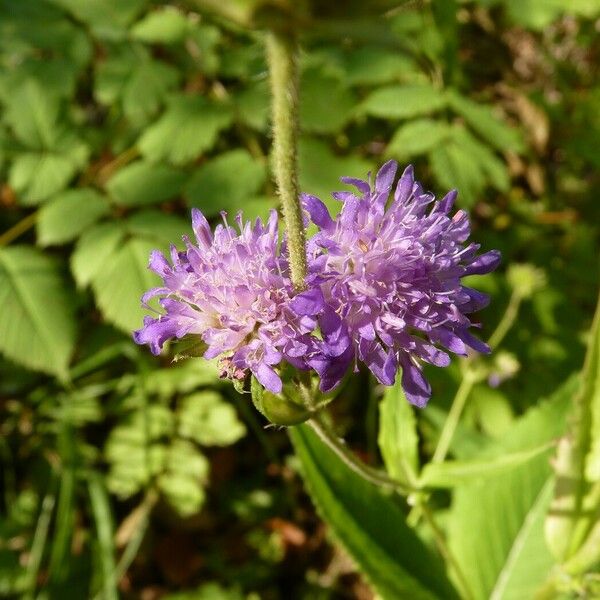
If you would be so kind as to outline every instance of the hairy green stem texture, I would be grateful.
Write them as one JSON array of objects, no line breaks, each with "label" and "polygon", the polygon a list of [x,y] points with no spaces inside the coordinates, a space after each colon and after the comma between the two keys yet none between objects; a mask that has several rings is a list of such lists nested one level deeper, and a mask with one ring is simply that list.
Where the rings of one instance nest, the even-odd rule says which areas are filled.
[{"label": "hairy green stem texture", "polygon": [[274,169],[275,179],[282,204],[288,243],[291,278],[294,287],[299,291],[303,289],[307,268],[306,264],[305,233],[298,188],[297,164],[298,116],[298,71],[297,60],[298,48],[297,39],[277,32],[269,32],[267,36],[267,55],[270,75],[272,107],[273,147]]}]

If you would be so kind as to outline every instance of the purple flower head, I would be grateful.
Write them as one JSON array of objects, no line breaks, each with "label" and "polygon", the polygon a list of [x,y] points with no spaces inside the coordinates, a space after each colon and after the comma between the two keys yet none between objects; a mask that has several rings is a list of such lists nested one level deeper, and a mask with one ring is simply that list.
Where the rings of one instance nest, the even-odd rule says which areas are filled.
[{"label": "purple flower head", "polygon": [[[481,352],[489,352],[488,347],[468,332],[472,324],[468,316],[488,304],[487,296],[462,284],[461,278],[467,275],[487,273],[495,269],[500,261],[500,252],[492,251],[478,255],[479,244],[467,243],[470,233],[469,217],[462,209],[451,214],[456,192],[452,191],[439,201],[414,180],[412,167],[408,167],[400,178],[390,199],[397,168],[396,161],[388,161],[378,172],[374,183],[348,178],[341,180],[356,187],[357,192],[336,192],[332,196],[343,203],[340,213],[334,221],[322,202],[314,196],[303,195],[304,207],[320,230],[308,243],[308,252],[312,286],[319,285],[330,313],[327,317],[329,331],[323,332],[323,316],[320,323],[324,339],[321,353],[308,361],[321,374],[321,389],[326,390],[336,386],[352,363],[363,362],[383,385],[393,385],[398,369],[402,367],[402,385],[409,401],[418,406],[425,405],[432,392],[422,373],[421,361],[446,367],[450,360],[447,350],[465,356],[468,347]],[[350,344],[339,344],[349,336]]]},{"label": "purple flower head", "polygon": [[[196,239],[195,245],[185,236],[186,250],[181,252],[171,247],[171,263],[157,250],[151,254],[149,267],[163,279],[163,286],[152,289],[143,296],[142,301],[148,308],[148,299],[158,297],[163,311],[158,316],[145,318],[143,327],[134,333],[134,340],[140,344],[148,344],[153,354],[158,354],[168,339],[197,334],[206,345],[205,358],[220,357],[222,376],[241,380],[251,371],[263,386],[275,393],[281,392],[282,382],[274,367],[284,359],[301,368],[308,368],[303,357],[314,352],[315,339],[310,334],[317,325],[316,318],[308,314],[315,311],[314,298],[309,310],[293,311],[290,302],[294,294],[288,274],[287,261],[280,251],[277,213],[273,210],[266,225],[258,218],[253,226],[243,222],[240,214],[236,219],[239,231],[226,224],[217,226],[213,234],[207,221],[199,210],[193,209],[192,224]],[[301,305],[306,294],[296,296],[295,302]],[[309,303],[310,295],[304,300]]]}]

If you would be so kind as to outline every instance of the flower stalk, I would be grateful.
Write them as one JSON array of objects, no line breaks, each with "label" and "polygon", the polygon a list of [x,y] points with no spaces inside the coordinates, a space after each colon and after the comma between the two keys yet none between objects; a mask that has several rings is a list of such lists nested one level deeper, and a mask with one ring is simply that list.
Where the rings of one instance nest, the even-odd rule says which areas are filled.
[{"label": "flower stalk", "polygon": [[293,34],[272,31],[267,33],[266,46],[270,77],[272,104],[273,149],[273,164],[275,179],[282,206],[288,243],[291,280],[297,292],[304,289],[307,266],[305,243],[305,232],[299,195],[297,169],[298,111],[298,67],[297,63],[298,43]]}]

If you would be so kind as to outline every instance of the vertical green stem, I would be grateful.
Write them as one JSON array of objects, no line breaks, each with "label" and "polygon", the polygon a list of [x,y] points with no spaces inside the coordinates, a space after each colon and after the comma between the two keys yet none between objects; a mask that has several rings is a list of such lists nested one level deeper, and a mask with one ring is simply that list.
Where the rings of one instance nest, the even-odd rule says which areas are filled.
[{"label": "vertical green stem", "polygon": [[306,263],[305,236],[302,213],[298,190],[297,163],[298,117],[298,68],[297,64],[298,46],[297,40],[292,36],[273,31],[267,34],[267,55],[270,75],[272,106],[274,170],[277,187],[282,204],[288,243],[291,279],[296,290],[303,290],[307,270]]}]

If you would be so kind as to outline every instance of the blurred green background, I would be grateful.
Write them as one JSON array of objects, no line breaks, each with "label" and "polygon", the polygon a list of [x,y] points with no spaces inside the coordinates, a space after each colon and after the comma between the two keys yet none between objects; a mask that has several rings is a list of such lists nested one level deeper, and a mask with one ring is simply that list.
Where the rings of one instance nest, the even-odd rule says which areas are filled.
[{"label": "blurred green background", "polygon": [[[189,235],[189,207],[198,207],[212,220],[223,210],[258,217],[277,204],[269,167],[269,95],[262,33],[246,21],[252,7],[257,25],[270,14],[262,3],[129,0],[0,0],[0,452],[2,468],[0,507],[0,597],[182,599],[372,598],[372,593],[345,554],[334,546],[305,494],[285,432],[267,428],[248,400],[219,380],[214,366],[197,359],[172,364],[169,356],[155,358],[131,342],[131,330],[141,326],[140,295],[157,281],[146,268],[149,252]],[[348,4],[340,16],[335,5],[305,7],[295,26],[302,29],[300,184],[303,191],[318,195],[335,211],[329,192],[340,188],[339,176],[363,177],[389,158],[415,165],[417,177],[438,196],[457,186],[459,207],[471,210],[475,240],[504,253],[501,271],[476,283],[494,299],[482,315],[482,337],[487,338],[502,316],[514,287],[536,283],[495,361],[496,387],[479,383],[471,398],[460,435],[491,439],[505,435],[518,415],[580,368],[598,285],[600,127],[599,0],[441,0],[428,2]],[[335,403],[337,422],[364,459],[376,464],[378,389],[363,375]],[[456,368],[431,372],[434,412],[418,413],[423,454],[430,453],[449,402],[460,374]],[[505,268],[515,262],[532,265],[521,281],[505,277]]]}]

